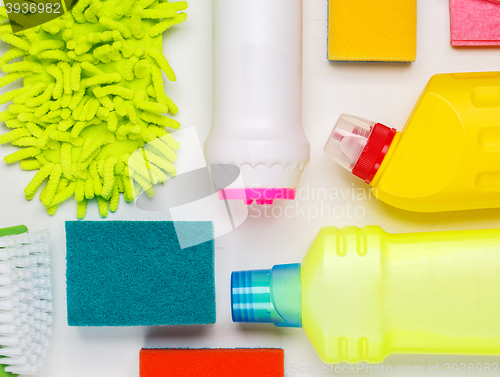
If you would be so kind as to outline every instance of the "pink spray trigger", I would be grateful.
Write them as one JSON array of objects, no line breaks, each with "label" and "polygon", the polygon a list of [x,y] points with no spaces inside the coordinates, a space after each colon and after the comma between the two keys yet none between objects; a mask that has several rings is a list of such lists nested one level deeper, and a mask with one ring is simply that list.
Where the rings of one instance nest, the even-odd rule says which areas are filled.
[{"label": "pink spray trigger", "polygon": [[246,205],[251,205],[255,199],[257,205],[272,205],[275,200],[295,200],[296,196],[296,189],[290,188],[250,188],[246,189],[242,188],[234,188],[232,189],[223,189],[219,190],[219,199],[224,200],[244,200]]}]

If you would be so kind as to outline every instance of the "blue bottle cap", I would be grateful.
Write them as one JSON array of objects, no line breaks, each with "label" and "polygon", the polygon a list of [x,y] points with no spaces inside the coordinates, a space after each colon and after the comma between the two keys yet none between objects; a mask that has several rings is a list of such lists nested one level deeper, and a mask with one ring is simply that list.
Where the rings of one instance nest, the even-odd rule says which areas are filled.
[{"label": "blue bottle cap", "polygon": [[231,301],[233,322],[248,322],[273,323],[279,327],[302,327],[301,286],[301,268],[300,264],[275,265],[271,270],[254,270],[233,272],[231,278]]}]

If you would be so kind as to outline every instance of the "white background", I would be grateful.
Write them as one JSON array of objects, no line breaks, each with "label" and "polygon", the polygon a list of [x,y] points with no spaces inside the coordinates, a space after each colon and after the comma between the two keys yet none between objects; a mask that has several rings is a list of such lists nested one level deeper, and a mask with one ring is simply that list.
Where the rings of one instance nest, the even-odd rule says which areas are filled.
[{"label": "white background", "polygon": [[[55,319],[54,332],[46,368],[39,376],[64,377],[132,377],[138,375],[138,355],[141,347],[280,347],[285,349],[285,364],[288,376],[319,375],[306,372],[305,368],[321,365],[321,361],[301,329],[278,329],[272,325],[240,325],[231,322],[229,298],[230,274],[232,270],[270,268],[275,264],[300,262],[320,227],[327,225],[337,226],[378,224],[390,232],[408,232],[500,227],[500,212],[496,210],[469,211],[453,213],[421,214],[397,210],[375,200],[353,200],[347,189],[365,188],[364,183],[344,171],[322,151],[325,141],[341,112],[354,114],[401,129],[426,82],[434,73],[500,70],[500,50],[476,48],[454,49],[449,44],[449,13],[447,0],[418,0],[418,57],[414,64],[329,63],[326,59],[327,0],[304,0],[304,127],[311,144],[311,163],[302,180],[301,199],[296,203],[278,203],[275,211],[276,217],[251,217],[238,229],[216,240],[217,324],[207,326],[142,328],[69,328],[66,321],[65,282],[65,248],[64,221],[77,219],[74,199],[64,203],[54,217],[48,216],[38,199],[28,202],[24,199],[23,190],[33,176],[33,172],[22,172],[19,167],[0,164],[0,228],[25,223],[31,230],[50,229],[52,237]],[[179,105],[180,111],[177,117],[184,127],[196,127],[202,144],[211,128],[211,0],[189,0],[188,21],[164,34],[164,50],[179,80],[169,85],[167,91]],[[426,356],[390,356],[383,365],[392,366],[394,375],[398,366],[423,365],[423,372],[412,375],[429,375],[428,366],[439,364],[440,374],[445,375],[444,364],[450,362],[465,363],[500,363],[500,357]],[[108,220],[166,220],[166,214],[141,211],[122,199],[118,213],[109,215]],[[341,188],[349,198],[334,200],[318,200],[311,196],[319,188]],[[299,212],[290,217],[280,215],[285,206],[305,207],[306,216]],[[86,220],[99,220],[96,203],[90,203]],[[0,146],[0,158],[16,150],[10,146]],[[314,212],[322,206],[336,209],[334,214]],[[308,209],[315,217],[307,218]],[[355,216],[353,207],[359,207]],[[8,129],[0,126],[2,132]]]}]

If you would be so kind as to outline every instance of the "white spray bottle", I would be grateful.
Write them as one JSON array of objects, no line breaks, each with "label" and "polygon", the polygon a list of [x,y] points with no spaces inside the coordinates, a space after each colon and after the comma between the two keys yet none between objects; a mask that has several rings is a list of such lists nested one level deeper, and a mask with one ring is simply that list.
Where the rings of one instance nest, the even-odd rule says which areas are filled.
[{"label": "white spray bottle", "polygon": [[223,165],[231,165],[239,168],[242,179],[227,187],[218,187],[220,199],[243,199],[247,205],[255,201],[259,204],[272,204],[274,199],[295,200],[297,186],[310,158],[310,146],[302,127],[302,0],[213,0],[213,40],[214,104],[212,129],[205,145],[205,157],[214,175],[217,169],[224,169]]}]

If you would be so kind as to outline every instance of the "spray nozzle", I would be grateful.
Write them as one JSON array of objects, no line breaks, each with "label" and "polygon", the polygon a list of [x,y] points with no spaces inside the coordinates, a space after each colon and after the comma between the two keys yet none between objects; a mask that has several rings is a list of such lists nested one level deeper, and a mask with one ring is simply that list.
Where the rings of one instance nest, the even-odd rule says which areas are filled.
[{"label": "spray nozzle", "polygon": [[371,183],[383,160],[392,142],[397,131],[378,123],[354,116],[344,114],[341,115],[328,140],[324,149],[326,153],[332,157],[335,161],[355,175],[363,179],[368,183]]}]

